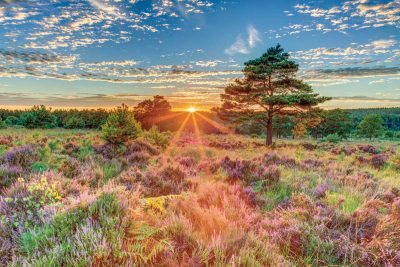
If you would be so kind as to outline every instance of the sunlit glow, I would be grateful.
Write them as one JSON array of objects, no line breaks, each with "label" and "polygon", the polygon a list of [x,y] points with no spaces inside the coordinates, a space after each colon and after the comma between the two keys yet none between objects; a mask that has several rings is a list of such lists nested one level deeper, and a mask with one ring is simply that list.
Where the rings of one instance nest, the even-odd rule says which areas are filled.
[{"label": "sunlit glow", "polygon": [[194,107],[189,107],[188,110],[189,113],[194,113],[198,110]]}]

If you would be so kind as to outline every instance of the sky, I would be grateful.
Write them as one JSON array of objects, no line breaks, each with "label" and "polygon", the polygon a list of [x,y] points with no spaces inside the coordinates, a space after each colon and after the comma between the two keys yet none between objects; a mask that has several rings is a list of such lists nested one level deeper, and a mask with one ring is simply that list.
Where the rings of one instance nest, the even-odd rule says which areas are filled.
[{"label": "sky", "polygon": [[192,106],[205,110],[219,104],[223,88],[236,78],[240,78],[244,62],[262,55],[268,48],[279,43],[301,67],[297,76],[313,86],[314,90],[322,95],[334,98],[322,106],[326,108],[400,107],[400,0],[356,0],[352,1],[324,0],[305,1],[293,0],[234,0],[230,1],[204,0],[40,0],[32,1],[0,0],[0,107],[24,107],[40,104],[56,107],[113,107],[124,103],[132,105],[156,95],[165,95],[176,110]]}]

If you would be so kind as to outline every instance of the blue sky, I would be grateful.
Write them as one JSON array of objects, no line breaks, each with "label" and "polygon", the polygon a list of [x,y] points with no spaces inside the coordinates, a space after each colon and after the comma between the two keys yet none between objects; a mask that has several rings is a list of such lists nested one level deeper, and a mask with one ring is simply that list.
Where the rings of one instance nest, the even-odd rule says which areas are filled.
[{"label": "blue sky", "polygon": [[400,18],[400,0],[309,1],[285,0],[280,1],[260,0],[241,0],[227,1],[205,0],[128,0],[34,1],[0,0],[0,105],[10,107],[23,107],[35,104],[44,104],[56,107],[113,107],[123,102],[132,105],[155,94],[166,95],[176,109],[194,105],[200,108],[208,108],[220,103],[219,96],[225,86],[235,78],[240,77],[243,62],[261,55],[269,47],[280,43],[300,65],[299,77],[311,84],[318,93],[334,98],[323,106],[328,108],[337,107],[347,108],[366,107],[400,106],[400,42],[399,38]]}]

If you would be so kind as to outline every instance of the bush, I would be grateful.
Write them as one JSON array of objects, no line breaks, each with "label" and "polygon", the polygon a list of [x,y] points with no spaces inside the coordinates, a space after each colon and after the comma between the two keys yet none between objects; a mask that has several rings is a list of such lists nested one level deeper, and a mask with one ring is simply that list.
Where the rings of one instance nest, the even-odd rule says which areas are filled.
[{"label": "bush", "polygon": [[17,125],[19,124],[19,119],[17,117],[13,116],[8,116],[5,120],[5,122],[8,126]]},{"label": "bush", "polygon": [[371,158],[371,164],[375,169],[379,169],[383,167],[386,163],[388,160],[388,156],[385,154],[376,154],[378,155],[373,155]]},{"label": "bush", "polygon": [[20,168],[25,171],[30,171],[31,169],[32,164],[39,160],[39,156],[37,152],[36,147],[33,145],[27,145],[23,146],[17,147],[5,153],[1,159],[0,160],[3,164],[10,166],[14,166],[18,168]]},{"label": "bush", "polygon": [[179,168],[179,166],[167,166],[159,171],[152,169],[148,170],[143,178],[141,182],[145,190],[144,191],[145,195],[155,197],[168,195],[175,194],[180,194],[183,190],[187,189],[191,185],[190,181],[186,180],[184,171]]},{"label": "bush", "polygon": [[123,104],[121,107],[117,107],[111,114],[108,118],[106,122],[102,127],[102,136],[104,140],[108,143],[117,145],[125,143],[130,140],[136,139],[141,131],[141,127],[139,123],[135,119],[133,115],[129,110],[127,106]]},{"label": "bush", "polygon": [[148,131],[144,131],[142,134],[143,138],[150,143],[154,145],[164,149],[165,148],[168,146],[170,137],[169,133],[161,132],[156,128],[158,127],[152,126]]},{"label": "bush", "polygon": [[57,127],[56,126],[56,117],[51,113],[51,109],[48,109],[43,105],[39,106],[35,106],[29,110],[22,113],[20,118],[20,122],[24,127],[29,128],[47,128],[45,129]]},{"label": "bush", "polygon": [[80,167],[81,163],[77,160],[75,158],[69,157],[68,159],[64,160],[61,166],[60,170],[66,178],[73,178],[78,176],[81,172]]},{"label": "bush", "polygon": [[73,117],[68,118],[65,123],[64,127],[68,129],[81,129],[85,128],[85,122],[82,118],[73,116]]},{"label": "bush", "polygon": [[266,167],[261,167],[258,172],[258,178],[262,181],[265,186],[269,186],[275,184],[279,182],[281,174],[281,172],[278,166],[276,165],[270,165]]},{"label": "bush", "polygon": [[326,142],[333,143],[337,144],[338,143],[342,140],[341,139],[339,135],[335,133],[336,134],[329,134],[325,139]]}]

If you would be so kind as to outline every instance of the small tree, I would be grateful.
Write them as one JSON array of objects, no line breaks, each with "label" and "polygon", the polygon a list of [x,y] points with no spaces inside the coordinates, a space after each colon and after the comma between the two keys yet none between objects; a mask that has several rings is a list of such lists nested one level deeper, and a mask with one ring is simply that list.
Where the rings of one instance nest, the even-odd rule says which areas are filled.
[{"label": "small tree", "polygon": [[20,120],[20,124],[27,128],[52,128],[56,127],[56,116],[54,116],[51,112],[51,108],[47,108],[43,105],[39,105],[41,106],[35,106],[29,110],[26,111],[21,114]]},{"label": "small tree", "polygon": [[383,124],[384,122],[382,117],[378,114],[367,114],[360,123],[357,128],[358,128],[357,134],[361,137],[369,138],[371,140],[372,138],[376,138],[380,136],[384,133],[384,129]]},{"label": "small tree", "polygon": [[152,97],[154,99],[148,99],[141,102],[134,108],[135,117],[137,121],[139,121],[144,129],[149,129],[153,126],[157,124],[161,118],[171,112],[171,106],[169,102],[162,96],[157,95]]},{"label": "small tree", "polygon": [[135,119],[133,115],[129,110],[128,106],[122,103],[122,106],[117,108],[110,114],[105,123],[102,127],[102,136],[105,141],[111,144],[118,145],[125,143],[132,139],[136,139],[141,131],[141,127],[139,123]]},{"label": "small tree", "polygon": [[247,62],[243,71],[244,75],[244,79],[238,79],[232,84],[225,88],[225,93],[221,95],[223,101],[223,105],[218,111],[222,118],[226,117],[238,120],[245,120],[252,119],[256,120],[265,127],[266,133],[266,146],[272,145],[273,135],[273,118],[277,115],[297,114],[300,112],[306,111],[317,105],[330,99],[326,97],[319,97],[318,94],[313,93],[311,86],[296,78],[296,74],[298,71],[298,66],[283,49],[280,45],[268,49],[261,57]]}]

